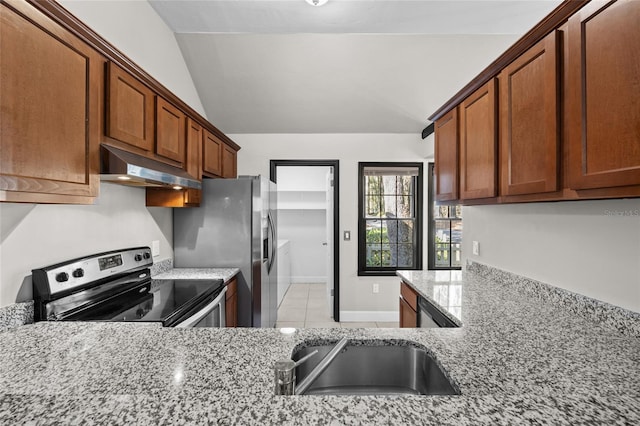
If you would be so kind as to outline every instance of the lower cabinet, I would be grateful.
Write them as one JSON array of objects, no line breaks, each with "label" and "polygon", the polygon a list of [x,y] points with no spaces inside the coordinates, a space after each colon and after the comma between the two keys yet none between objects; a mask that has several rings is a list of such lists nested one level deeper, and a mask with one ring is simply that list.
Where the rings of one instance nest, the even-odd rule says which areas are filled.
[{"label": "lower cabinet", "polygon": [[399,303],[400,310],[399,311],[399,326],[402,328],[414,328],[418,326],[418,316],[417,312],[418,308],[418,294],[409,286],[405,283],[401,281],[401,287]]},{"label": "lower cabinet", "polygon": [[226,327],[237,327],[238,324],[237,319],[238,318],[237,313],[238,300],[237,295],[237,278],[232,278],[227,285],[226,300],[225,304],[226,316],[225,320],[226,322]]}]

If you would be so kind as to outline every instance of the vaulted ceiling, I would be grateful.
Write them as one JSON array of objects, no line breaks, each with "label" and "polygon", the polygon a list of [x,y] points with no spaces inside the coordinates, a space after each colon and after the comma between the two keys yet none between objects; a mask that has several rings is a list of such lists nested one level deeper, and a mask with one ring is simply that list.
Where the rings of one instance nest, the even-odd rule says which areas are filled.
[{"label": "vaulted ceiling", "polygon": [[446,1],[396,0],[331,0],[322,7],[309,6],[304,0],[149,0],[152,6],[174,32],[209,119],[226,133],[419,133],[428,124],[427,117],[536,23],[559,4],[560,0],[450,0]]}]

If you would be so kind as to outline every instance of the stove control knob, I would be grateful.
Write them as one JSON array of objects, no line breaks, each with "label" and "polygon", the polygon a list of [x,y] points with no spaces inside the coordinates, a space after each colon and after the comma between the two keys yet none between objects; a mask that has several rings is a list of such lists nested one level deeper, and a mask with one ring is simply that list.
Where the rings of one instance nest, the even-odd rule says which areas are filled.
[{"label": "stove control knob", "polygon": [[142,256],[141,254],[137,254],[134,256],[134,260],[137,262],[140,262],[142,260]]},{"label": "stove control knob", "polygon": [[84,276],[84,270],[81,268],[77,268],[72,272],[72,276],[76,278],[80,278]]},{"label": "stove control knob", "polygon": [[68,273],[64,272],[63,272],[56,274],[55,278],[57,282],[64,282],[68,281],[69,277]]},{"label": "stove control knob", "polygon": [[149,252],[144,252],[144,259],[149,259],[151,256]]}]

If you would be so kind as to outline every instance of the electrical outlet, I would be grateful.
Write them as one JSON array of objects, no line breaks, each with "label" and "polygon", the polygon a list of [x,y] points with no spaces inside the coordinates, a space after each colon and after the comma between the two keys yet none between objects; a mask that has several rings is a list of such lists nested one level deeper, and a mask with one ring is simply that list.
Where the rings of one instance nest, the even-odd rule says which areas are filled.
[{"label": "electrical outlet", "polygon": [[472,249],[473,255],[475,255],[479,256],[479,242],[477,241],[473,241],[472,244]]},{"label": "electrical outlet", "polygon": [[152,256],[155,257],[159,256],[160,254],[160,244],[159,240],[155,240],[153,241],[152,242],[152,248],[151,246],[152,252]]},{"label": "electrical outlet", "polygon": [[378,283],[374,283],[372,287],[372,290],[374,294],[380,293],[379,292],[379,285]]}]

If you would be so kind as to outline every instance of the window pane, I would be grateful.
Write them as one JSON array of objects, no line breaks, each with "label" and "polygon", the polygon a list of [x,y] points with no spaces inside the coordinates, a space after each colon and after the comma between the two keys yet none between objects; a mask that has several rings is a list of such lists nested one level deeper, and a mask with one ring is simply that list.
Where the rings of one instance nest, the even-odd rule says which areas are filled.
[{"label": "window pane", "polygon": [[396,197],[394,196],[385,195],[383,198],[383,209],[384,217],[389,218],[393,218],[397,217],[396,210]]},{"label": "window pane", "polygon": [[451,266],[454,267],[460,267],[462,266],[461,255],[461,244],[457,243],[459,244],[451,244]]},{"label": "window pane", "polygon": [[451,221],[451,242],[454,243],[461,243],[462,241],[462,221],[458,220],[454,220],[456,221]]},{"label": "window pane", "polygon": [[397,266],[397,244],[382,244],[382,267],[393,267]]},{"label": "window pane", "polygon": [[398,252],[398,258],[397,267],[414,267],[414,248],[413,244],[399,244],[397,254]]},{"label": "window pane", "polygon": [[381,197],[376,195],[370,195],[365,197],[365,213],[366,217],[380,217],[381,207]]},{"label": "window pane", "polygon": [[398,237],[397,241],[400,243],[413,243],[415,235],[414,234],[414,222],[411,220],[401,220],[397,221],[398,225]]},{"label": "window pane", "polygon": [[382,178],[383,194],[386,195],[395,195],[396,193],[397,177],[395,176],[383,176]]},{"label": "window pane", "polygon": [[445,220],[435,221],[435,239],[436,243],[440,243],[447,242],[451,241],[450,236],[450,222]]},{"label": "window pane", "polygon": [[452,216],[458,218],[462,218],[462,206],[458,205],[456,205],[453,213]]},{"label": "window pane", "polygon": [[441,243],[435,242],[435,267],[450,267],[450,243]]},{"label": "window pane", "polygon": [[[382,229],[380,220],[366,220],[366,243],[369,244],[374,243],[378,243],[378,244],[382,242],[382,234],[383,230]],[[386,228],[385,230],[385,236],[386,234]]]},{"label": "window pane", "polygon": [[381,248],[380,244],[366,244],[366,266],[371,267],[378,267],[382,266],[382,259]]},{"label": "window pane", "polygon": [[397,207],[396,208],[397,213],[397,217],[402,218],[411,218],[415,217],[413,209],[414,208],[413,201],[413,197],[408,195],[398,196],[396,200]]}]

